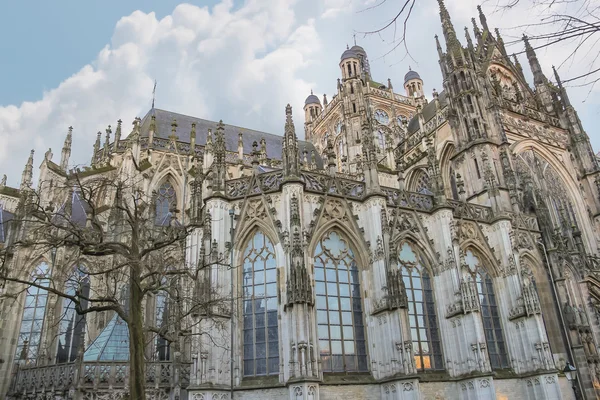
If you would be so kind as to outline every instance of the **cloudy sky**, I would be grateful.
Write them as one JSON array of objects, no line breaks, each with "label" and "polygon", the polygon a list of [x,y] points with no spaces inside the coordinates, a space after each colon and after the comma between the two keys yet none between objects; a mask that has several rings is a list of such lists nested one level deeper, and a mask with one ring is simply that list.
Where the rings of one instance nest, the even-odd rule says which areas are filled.
[{"label": "cloudy sky", "polygon": [[[30,149],[36,149],[36,169],[46,150],[52,147],[55,161],[59,160],[65,134],[71,124],[74,128],[72,164],[88,163],[96,133],[122,118],[126,135],[135,116],[143,117],[151,106],[153,83],[157,80],[156,107],[278,134],[283,134],[285,104],[292,103],[298,133],[302,136],[303,102],[311,89],[321,97],[325,92],[330,99],[336,90],[339,57],[347,45],[353,43],[353,33],[373,30],[387,23],[398,1],[387,1],[383,6],[370,9],[379,0],[299,0],[193,1],[181,4],[172,0],[109,0],[100,2],[11,2],[0,15],[0,51],[3,61],[0,66],[0,175],[7,174],[9,185],[18,185]],[[368,53],[374,78],[384,83],[390,77],[396,90],[402,92],[403,77],[410,66],[422,76],[428,98],[434,88],[441,90],[441,80],[433,35],[440,32],[437,0],[418,0],[408,27],[409,57],[402,48],[389,54],[392,32],[367,36],[358,33],[356,40]],[[569,92],[597,151],[600,147],[600,137],[593,128],[599,123],[600,96],[587,88],[572,88]],[[501,28],[506,43],[522,35],[523,28],[509,29],[532,20],[532,10],[523,7],[506,14],[483,2],[490,26]],[[463,26],[471,26],[470,18],[476,15],[477,0],[445,0],[460,38]],[[537,52],[549,78],[552,64],[561,65],[564,50]],[[582,61],[562,63],[559,71],[563,77],[573,76],[586,67]],[[509,52],[520,52],[524,47],[519,43],[509,47]],[[525,56],[520,61],[527,67]]]}]

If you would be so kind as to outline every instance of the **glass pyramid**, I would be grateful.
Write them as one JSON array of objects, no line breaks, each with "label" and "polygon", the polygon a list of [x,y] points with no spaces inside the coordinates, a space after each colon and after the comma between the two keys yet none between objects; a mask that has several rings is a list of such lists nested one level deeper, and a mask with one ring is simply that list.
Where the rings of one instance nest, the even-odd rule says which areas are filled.
[{"label": "glass pyramid", "polygon": [[83,359],[85,361],[129,361],[129,335],[127,325],[116,313],[106,326],[98,336],[85,351]]}]

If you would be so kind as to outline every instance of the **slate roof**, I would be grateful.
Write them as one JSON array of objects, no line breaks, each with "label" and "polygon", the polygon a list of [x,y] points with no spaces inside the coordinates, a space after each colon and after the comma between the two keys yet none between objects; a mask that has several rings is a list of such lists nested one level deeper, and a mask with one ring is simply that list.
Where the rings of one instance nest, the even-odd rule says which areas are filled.
[{"label": "slate roof", "polygon": [[[424,107],[422,111],[424,118],[425,124],[436,115],[436,105],[435,101],[431,101]],[[414,133],[420,129],[418,115],[415,115],[410,121],[408,125],[408,133],[410,134]],[[446,92],[442,91],[439,95],[438,99],[440,104],[440,109],[444,108],[447,104],[447,99]]]},{"label": "slate roof", "polygon": [[[205,146],[208,129],[211,129],[214,136],[217,126],[217,122],[194,117],[155,108],[150,110],[142,120],[141,129],[142,136],[148,136],[152,113],[156,116],[157,133],[154,134],[161,138],[168,138],[171,134],[171,125],[174,118],[177,123],[177,135],[180,141],[189,143],[190,137],[191,124],[196,122],[196,144]],[[251,129],[243,128],[232,125],[225,124],[224,128],[226,147],[227,151],[238,152],[238,135],[241,131],[243,138],[244,153],[249,155],[252,151],[252,145],[255,140],[258,144],[260,150],[260,141],[263,137],[266,142],[267,157],[274,159],[281,159],[282,151],[283,136],[268,133]],[[310,162],[310,153],[314,150],[316,159],[317,167],[322,169],[323,163],[319,153],[312,143],[298,140],[299,155],[302,159],[304,149],[309,153],[307,157]],[[284,125],[282,120],[282,132]]]},{"label": "slate roof", "polygon": [[408,82],[409,80],[416,79],[421,79],[419,73],[413,70],[409,70],[406,74],[404,78],[404,83]]},{"label": "slate roof", "polygon": [[311,93],[306,99],[305,101],[305,105],[312,104],[319,104],[320,106],[320,101],[318,97],[315,95]]},{"label": "slate roof", "polygon": [[125,361],[129,360],[129,333],[126,323],[116,313],[98,336],[88,347],[84,352],[83,361]]},{"label": "slate roof", "polygon": [[349,58],[358,58],[356,52],[350,49],[346,49],[341,56],[341,60],[343,60]]},{"label": "slate roof", "polygon": [[71,209],[70,222],[80,227],[86,226],[87,218],[87,214],[90,209],[89,205],[85,201],[81,199],[79,192],[76,190],[74,190],[71,199],[67,199],[61,206],[54,217],[56,222],[64,218],[67,201],[71,201]]}]

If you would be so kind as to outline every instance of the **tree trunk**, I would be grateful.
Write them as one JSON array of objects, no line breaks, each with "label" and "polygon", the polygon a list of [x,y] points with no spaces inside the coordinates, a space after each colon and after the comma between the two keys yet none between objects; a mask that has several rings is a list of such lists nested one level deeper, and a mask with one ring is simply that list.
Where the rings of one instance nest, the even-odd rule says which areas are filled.
[{"label": "tree trunk", "polygon": [[140,287],[139,274],[136,267],[130,267],[130,294],[128,323],[130,346],[130,363],[129,398],[133,400],[146,399],[145,392],[145,354],[142,305],[143,294]]}]

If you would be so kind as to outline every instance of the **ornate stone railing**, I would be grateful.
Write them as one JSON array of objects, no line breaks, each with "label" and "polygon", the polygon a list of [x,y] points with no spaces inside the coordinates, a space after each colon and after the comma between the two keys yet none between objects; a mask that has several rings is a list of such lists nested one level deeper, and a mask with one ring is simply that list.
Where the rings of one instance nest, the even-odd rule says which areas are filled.
[{"label": "ornate stone railing", "polygon": [[485,222],[491,220],[492,216],[492,210],[490,207],[469,203],[453,200],[448,200],[448,204],[454,209],[454,216],[457,218],[462,218]]},{"label": "ornate stone railing", "polygon": [[[111,389],[126,388],[129,383],[129,364],[125,362],[85,362],[81,364],[72,363],[35,367],[27,367],[18,369],[15,375],[11,392],[13,397],[32,393],[67,392],[71,390],[77,390],[94,391],[100,389]],[[176,383],[176,376],[173,362],[147,362],[146,367],[146,387],[151,388],[172,388]],[[190,364],[180,364],[178,377],[180,387],[184,388],[189,385],[190,375]]]},{"label": "ornate stone railing", "polygon": [[433,207],[433,196],[429,195],[411,192],[401,191],[398,189],[383,187],[381,189],[387,199],[387,203],[392,206],[411,208],[423,211],[430,211]]},{"label": "ornate stone railing", "polygon": [[[363,182],[346,179],[336,176],[334,180],[329,175],[313,172],[303,171],[299,179],[304,182],[306,191],[323,194],[329,194],[358,199],[362,199],[365,189]],[[283,182],[283,172],[280,170],[271,172],[259,174],[254,181],[252,177],[247,177],[226,181],[226,195],[232,199],[241,198],[246,196],[273,192],[278,190]]]}]

